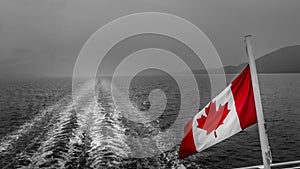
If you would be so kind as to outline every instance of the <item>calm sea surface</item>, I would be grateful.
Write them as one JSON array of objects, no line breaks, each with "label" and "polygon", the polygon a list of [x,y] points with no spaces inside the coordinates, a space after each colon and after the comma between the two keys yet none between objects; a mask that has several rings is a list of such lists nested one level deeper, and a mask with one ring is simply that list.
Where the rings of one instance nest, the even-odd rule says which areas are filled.
[{"label": "calm sea surface", "polygon": [[[130,85],[129,94],[126,94],[126,88],[120,77],[111,88],[110,78],[101,78],[97,80],[97,84],[94,90],[91,80],[77,85],[73,100],[71,79],[62,79],[0,80],[0,168],[116,168],[230,168],[262,164],[257,125],[254,125],[232,137],[204,151],[185,159],[178,159],[177,153],[183,134],[183,128],[188,121],[197,111],[208,103],[211,98],[210,85],[206,77],[199,75],[197,79],[200,92],[200,105],[194,105],[195,96],[189,82],[182,77],[182,86],[178,86],[172,77],[153,77],[147,76],[134,78]],[[264,112],[274,162],[300,160],[300,74],[260,74],[259,78]],[[151,101],[151,109],[144,111],[140,111],[140,102],[147,99]],[[187,89],[183,95],[180,94],[180,87]],[[235,75],[228,75],[227,80],[231,81]],[[115,92],[115,96],[111,98],[111,89]],[[182,106],[180,103],[180,99],[186,100]]]}]

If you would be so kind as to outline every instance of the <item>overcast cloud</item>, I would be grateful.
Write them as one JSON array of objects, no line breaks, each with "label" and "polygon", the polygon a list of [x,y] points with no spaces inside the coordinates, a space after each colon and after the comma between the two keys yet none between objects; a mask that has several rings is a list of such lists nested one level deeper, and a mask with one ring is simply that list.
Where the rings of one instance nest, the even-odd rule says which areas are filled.
[{"label": "overcast cloud", "polygon": [[300,0],[204,0],[130,0],[90,0],[86,1],[80,0],[2,0],[0,3],[0,75],[21,74],[25,74],[53,76],[71,76],[74,64],[81,48],[86,40],[97,30],[102,26],[111,21],[122,16],[139,12],[161,12],[170,13],[186,19],[196,25],[207,34],[215,46],[219,54],[224,65],[235,65],[246,61],[244,49],[243,36],[246,34],[254,34],[253,41],[252,41],[255,54],[257,57],[274,50],[286,46],[300,44]]}]

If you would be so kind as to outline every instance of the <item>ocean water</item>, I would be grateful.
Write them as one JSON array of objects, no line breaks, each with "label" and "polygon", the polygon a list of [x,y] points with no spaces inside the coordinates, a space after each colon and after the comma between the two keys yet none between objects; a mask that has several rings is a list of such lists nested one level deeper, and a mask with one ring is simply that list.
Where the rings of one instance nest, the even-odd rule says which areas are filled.
[{"label": "ocean water", "polygon": [[[232,137],[202,152],[184,159],[178,159],[177,153],[183,134],[183,128],[191,117],[210,100],[210,85],[206,77],[197,76],[200,92],[200,106],[193,103],[195,93],[187,91],[184,95],[180,95],[180,88],[171,77],[156,77],[146,76],[136,78],[131,82],[128,96],[126,92],[126,87],[122,82],[122,77],[112,85],[117,97],[111,97],[110,78],[99,78],[93,91],[92,81],[88,80],[84,83],[77,85],[73,100],[71,79],[62,79],[0,80],[0,168],[151,168],[230,168],[262,164],[257,125],[254,125]],[[273,158],[274,162],[300,160],[300,74],[261,74],[259,77],[263,106]],[[151,106],[150,110],[144,111],[139,110],[141,100],[147,100],[150,93]],[[183,78],[183,87],[189,89],[190,83]],[[180,105],[180,98],[187,100],[184,105]],[[235,75],[230,75],[226,78],[230,81]],[[151,95],[151,91],[157,91],[156,95]]]}]

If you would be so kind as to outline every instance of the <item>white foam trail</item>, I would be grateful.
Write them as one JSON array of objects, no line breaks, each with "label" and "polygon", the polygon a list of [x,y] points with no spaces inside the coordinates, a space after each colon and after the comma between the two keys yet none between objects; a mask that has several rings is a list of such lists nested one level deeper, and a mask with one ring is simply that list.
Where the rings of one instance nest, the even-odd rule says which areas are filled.
[{"label": "white foam trail", "polygon": [[[121,164],[116,158],[121,157],[126,158],[130,149],[126,144],[126,137],[124,133],[125,129],[121,126],[120,117],[120,113],[115,109],[111,100],[109,100],[109,94],[105,93],[103,96],[102,94],[98,104],[99,85],[96,88],[96,93],[93,93],[93,82],[88,82],[75,91],[75,99],[65,107],[59,111],[58,120],[49,130],[47,133],[46,139],[32,158],[32,162],[29,167],[34,168],[42,166],[48,168],[48,167],[63,168],[67,162],[74,160],[78,162],[81,158],[86,158],[86,164],[77,164],[80,165],[85,165],[79,167],[84,167],[89,166],[95,168],[97,168],[109,165],[113,166]],[[72,134],[70,137],[63,135],[65,125],[70,122],[72,115],[74,116],[73,108],[76,108],[76,119],[77,127],[72,130]],[[65,139],[66,136],[69,140],[67,144],[67,152],[60,152],[58,157],[53,157],[56,144],[63,144],[65,143],[58,139]],[[75,154],[79,152],[85,154],[84,157],[78,156]],[[51,163],[54,159],[56,162]],[[105,109],[102,104],[105,104]],[[109,160],[106,158],[112,158]]]},{"label": "white foam trail", "polygon": [[[81,100],[85,100],[86,96],[91,89],[88,82],[82,86],[76,91],[74,100],[69,102],[68,105],[59,110],[58,115],[58,119],[50,129],[49,127],[46,137],[46,141],[42,143],[37,152],[33,156],[31,162],[30,168],[35,168],[43,165],[47,167],[64,168],[66,162],[70,161],[71,155],[70,151],[72,150],[71,147],[74,143],[74,137],[77,138],[81,136],[77,133],[73,133],[73,128],[69,129],[67,125],[69,124],[74,126],[75,125],[72,121],[73,115],[77,116],[75,113],[74,108],[79,109],[85,109],[85,106],[89,107],[91,105],[81,104]],[[57,144],[61,144],[62,148],[67,150],[59,151],[59,157],[53,157],[49,158],[50,155],[55,156],[55,149],[60,147],[55,147]],[[54,160],[58,161],[51,164],[46,164]],[[68,143],[65,142],[64,139],[69,139]],[[80,119],[75,121],[80,124]],[[70,129],[72,131],[66,131]]]},{"label": "white foam trail", "polygon": [[[126,141],[125,130],[121,123],[120,118],[120,113],[114,106],[112,101],[110,97],[110,91],[108,91],[107,84],[104,84],[101,79],[98,89],[102,91],[100,93],[99,99],[99,103],[92,112],[93,112],[91,119],[90,133],[91,143],[91,148],[89,152],[90,155],[91,167],[94,168],[104,167],[106,165],[113,166],[117,166],[121,163],[117,158],[127,158],[130,151],[130,148],[127,146]],[[109,160],[105,158],[111,158]]]},{"label": "white foam trail", "polygon": [[51,148],[55,142],[56,136],[60,136],[59,135],[62,131],[63,127],[70,119],[70,113],[72,109],[72,104],[69,104],[69,105],[59,112],[59,117],[58,122],[53,125],[49,130],[46,137],[47,138],[45,142],[43,142],[37,153],[37,154],[34,155],[33,161],[39,161],[39,163],[44,162],[42,157],[43,157],[49,153],[51,153],[47,150],[51,149]]},{"label": "white foam trail", "polygon": [[[14,142],[19,139],[20,136],[30,132],[30,131],[34,125],[38,122],[42,120],[45,115],[51,112],[55,109],[56,109],[60,106],[60,102],[62,101],[59,101],[58,103],[52,106],[50,106],[43,110],[31,120],[30,121],[25,123],[19,127],[19,129],[13,132],[8,134],[8,135],[1,139],[0,144],[0,153],[4,153],[8,152],[7,150],[11,148],[13,142]],[[66,99],[64,98],[60,100],[62,100]]]}]

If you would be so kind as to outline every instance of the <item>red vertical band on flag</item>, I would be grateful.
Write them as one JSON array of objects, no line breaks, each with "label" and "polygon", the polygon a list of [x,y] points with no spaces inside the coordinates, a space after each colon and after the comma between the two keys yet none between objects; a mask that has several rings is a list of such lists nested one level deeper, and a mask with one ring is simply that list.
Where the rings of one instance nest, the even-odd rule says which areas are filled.
[{"label": "red vertical band on flag", "polygon": [[237,112],[240,123],[241,128],[244,129],[249,126],[256,123],[257,122],[256,111],[255,103],[254,98],[254,93],[253,91],[251,77],[249,64],[244,69],[232,83],[231,88],[232,92],[235,102],[236,112]]},{"label": "red vertical band on flag", "polygon": [[196,148],[194,141],[192,128],[193,120],[195,118],[192,118],[185,127],[185,135],[181,143],[179,151],[179,156],[180,158],[184,158],[186,157],[194,154],[197,153]]}]

